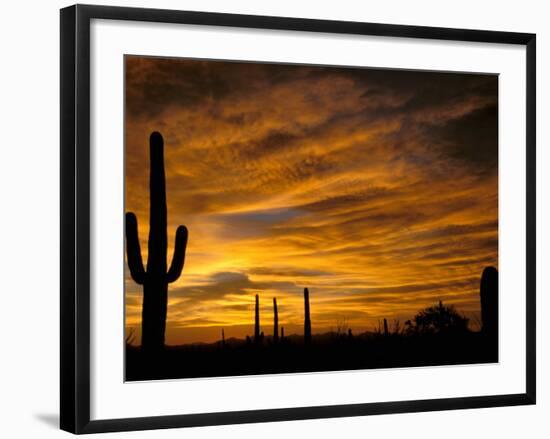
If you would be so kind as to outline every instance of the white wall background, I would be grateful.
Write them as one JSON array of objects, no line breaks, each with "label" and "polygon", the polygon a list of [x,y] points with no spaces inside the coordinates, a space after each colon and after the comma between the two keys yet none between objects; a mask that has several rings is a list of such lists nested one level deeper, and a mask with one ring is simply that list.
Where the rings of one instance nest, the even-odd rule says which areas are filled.
[{"label": "white wall background", "polygon": [[[28,1],[3,3],[0,21],[0,140],[0,435],[8,438],[29,437],[51,438],[68,435],[57,430],[58,414],[58,378],[59,196],[59,116],[59,16],[58,9],[71,3],[60,1]],[[260,2],[252,0],[203,0],[111,1],[105,0],[98,3],[105,4],[347,20],[515,31],[537,33],[538,57],[538,216],[538,406],[292,422],[104,435],[109,437],[202,438],[226,437],[254,438],[296,437],[300,435],[324,438],[345,437],[423,438],[427,436],[464,439],[483,437],[506,438],[527,437],[544,437],[550,433],[550,381],[546,375],[550,351],[547,343],[550,326],[544,319],[544,311],[549,307],[544,292],[549,288],[550,234],[543,225],[550,221],[550,203],[548,199],[550,154],[543,146],[548,142],[549,131],[545,123],[550,117],[550,89],[545,79],[550,77],[550,15],[544,1],[463,0],[459,2],[391,0],[385,2],[278,0]]]}]

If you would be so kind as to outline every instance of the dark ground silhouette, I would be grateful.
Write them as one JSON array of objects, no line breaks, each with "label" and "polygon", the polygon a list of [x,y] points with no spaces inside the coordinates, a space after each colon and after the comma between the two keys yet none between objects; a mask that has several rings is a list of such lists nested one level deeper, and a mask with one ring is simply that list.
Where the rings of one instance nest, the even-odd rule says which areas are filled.
[{"label": "dark ground silhouette", "polygon": [[[259,295],[256,295],[254,311],[254,336],[245,339],[225,338],[225,332],[222,327],[221,340],[216,342],[167,347],[154,353],[126,343],[126,381],[144,380],[307,372],[463,364],[498,362],[498,338],[494,327],[497,310],[493,302],[498,293],[496,269],[489,267],[483,273],[480,286],[482,313],[481,331],[473,331],[468,328],[468,319],[455,310],[454,306],[444,306],[442,302],[419,311],[414,317],[402,326],[396,321],[391,328],[386,318],[376,331],[354,335],[351,328],[320,334],[311,334],[309,290],[304,288],[304,333],[284,336],[284,328],[278,334],[278,315],[276,298],[273,298],[274,334],[266,337],[260,327]],[[483,309],[490,306],[490,312]]]},{"label": "dark ground silhouette", "polygon": [[388,335],[367,333],[356,336],[329,334],[313,335],[309,345],[305,345],[298,335],[287,338],[278,343],[273,343],[271,337],[262,344],[248,343],[243,340],[228,339],[224,345],[220,342],[167,348],[153,357],[135,347],[128,345],[126,353],[126,380],[141,380],[265,374],[347,370],[482,363],[498,362],[496,345],[491,345],[488,337],[481,332],[468,332],[451,334],[392,334]]}]

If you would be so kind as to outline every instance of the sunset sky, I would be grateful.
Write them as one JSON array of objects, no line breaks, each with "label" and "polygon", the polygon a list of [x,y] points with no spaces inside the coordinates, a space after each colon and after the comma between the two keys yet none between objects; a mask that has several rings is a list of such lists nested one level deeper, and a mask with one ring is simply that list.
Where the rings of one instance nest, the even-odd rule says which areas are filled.
[{"label": "sunset sky", "polygon": [[[185,267],[179,280],[170,285],[166,338],[168,344],[218,340],[223,326],[226,338],[253,334],[255,293],[260,295],[262,331],[272,334],[272,298],[277,296],[280,324],[287,334],[303,332],[303,287],[310,288],[312,333],[324,332],[345,323],[356,333],[373,329],[381,319],[406,321],[422,308],[441,300],[472,319],[474,329],[479,318],[479,281],[483,267],[498,264],[498,76],[483,75],[151,58],[126,56],[126,210],[137,214],[142,254],[146,260],[149,217],[149,134],[156,130],[164,135],[168,223],[168,264],[172,257],[176,226],[187,225],[189,237]],[[139,344],[142,292],[126,272],[126,328],[133,328]]]}]

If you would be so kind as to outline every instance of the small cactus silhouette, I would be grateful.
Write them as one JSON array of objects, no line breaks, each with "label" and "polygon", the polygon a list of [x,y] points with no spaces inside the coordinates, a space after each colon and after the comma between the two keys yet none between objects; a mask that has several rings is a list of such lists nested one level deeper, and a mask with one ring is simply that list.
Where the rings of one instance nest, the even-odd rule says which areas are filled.
[{"label": "small cactus silhouette", "polygon": [[305,288],[304,291],[304,344],[311,344],[311,325],[310,314],[309,293],[308,288]]},{"label": "small cactus silhouette", "polygon": [[273,302],[274,322],[274,326],[273,339],[274,343],[277,343],[279,339],[278,320],[278,311],[277,302],[276,298],[273,298]]},{"label": "small cactus silhouette", "polygon": [[387,320],[386,318],[383,319],[384,329],[384,336],[388,336],[389,334],[389,332]]},{"label": "small cactus silhouette", "polygon": [[260,336],[260,326],[259,305],[259,296],[260,295],[256,294],[255,299],[255,318],[254,337],[254,341],[255,343],[259,343],[261,339]]},{"label": "small cactus silhouette", "polygon": [[131,212],[126,212],[126,245],[128,265],[132,279],[138,284],[143,286],[142,325],[142,341],[141,346],[143,350],[158,350],[164,348],[166,320],[168,284],[174,282],[179,278],[183,268],[188,237],[188,232],[185,226],[179,226],[176,232],[174,252],[170,268],[167,270],[167,213],[163,145],[163,139],[160,133],[154,131],[150,137],[150,221],[147,264],[146,271],[143,264],[138,233],[138,225],[136,215]]},{"label": "small cactus silhouette", "polygon": [[484,269],[482,275],[480,285],[481,316],[482,322],[482,331],[491,337],[497,337],[498,329],[498,270],[494,267],[491,266]]}]

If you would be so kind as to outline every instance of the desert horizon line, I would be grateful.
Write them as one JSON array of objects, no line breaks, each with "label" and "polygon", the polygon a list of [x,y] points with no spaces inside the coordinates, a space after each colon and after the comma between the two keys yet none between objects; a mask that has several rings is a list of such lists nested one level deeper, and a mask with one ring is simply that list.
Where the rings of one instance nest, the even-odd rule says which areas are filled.
[{"label": "desert horizon line", "polygon": [[[218,330],[220,338],[211,337],[207,340],[193,340],[181,343],[164,343],[168,347],[173,347],[200,344],[212,344],[227,340],[234,339],[241,341],[259,343],[265,338],[274,342],[284,338],[304,337],[305,343],[310,343],[312,336],[331,334],[352,333],[353,328],[360,330],[355,335],[361,335],[375,333],[383,328],[387,334],[389,326],[399,333],[399,328],[411,321],[414,315],[409,319],[403,321],[399,318],[389,319],[383,316],[378,316],[377,321],[378,327],[365,325],[350,325],[346,318],[340,319],[333,325],[312,326],[310,315],[310,304],[309,287],[304,287],[304,320],[302,324],[278,319],[278,313],[279,305],[277,301],[277,296],[267,295],[273,302],[272,314],[270,314],[268,305],[260,308],[261,292],[251,293],[255,296],[254,311],[254,323],[216,324],[205,326],[193,326],[179,327],[180,330],[202,329],[209,328]],[[483,329],[482,321],[483,315],[483,280],[487,271],[491,270],[499,274],[493,266],[488,266],[483,271],[480,284],[480,307],[478,315],[473,319],[469,317],[458,309],[452,304],[447,307],[457,311],[461,316],[465,318],[468,329],[479,332]],[[126,325],[126,342],[134,346],[141,346],[141,342],[136,342],[136,330],[138,326]],[[261,310],[273,316],[271,319],[260,318]],[[225,331],[232,328],[240,328],[239,333],[234,335]],[[270,322],[273,326],[273,331],[263,331],[264,326],[269,328]],[[442,307],[443,300],[439,299],[439,306]],[[288,328],[293,328],[293,332],[288,333]],[[247,329],[253,328],[251,335]],[[259,323],[267,320],[268,324]],[[301,326],[303,333],[298,332]],[[285,328],[287,328],[286,337],[284,334]],[[283,335],[279,331],[280,327]]]}]

